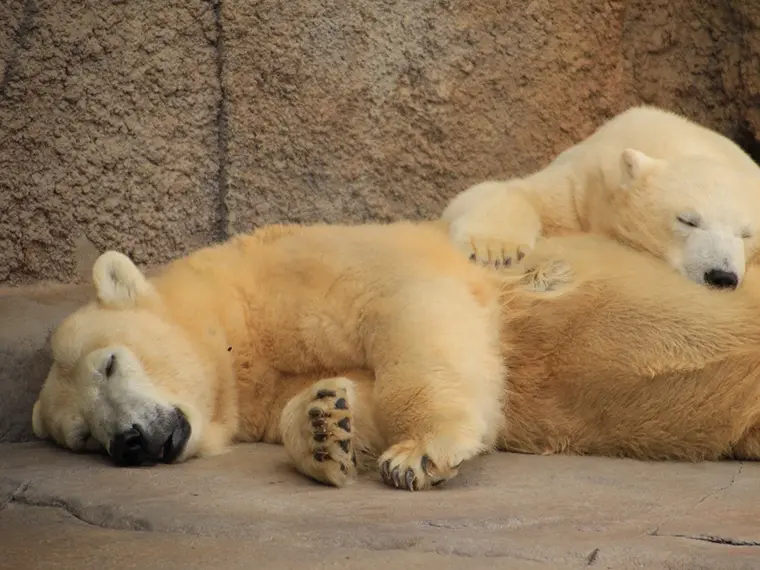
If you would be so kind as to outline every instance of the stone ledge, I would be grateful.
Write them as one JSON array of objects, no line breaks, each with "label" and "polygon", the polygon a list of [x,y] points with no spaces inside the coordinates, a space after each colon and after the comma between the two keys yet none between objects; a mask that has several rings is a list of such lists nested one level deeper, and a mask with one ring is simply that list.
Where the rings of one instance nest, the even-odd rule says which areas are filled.
[{"label": "stone ledge", "polygon": [[412,494],[385,488],[373,474],[340,491],[310,482],[292,470],[281,446],[241,444],[228,454],[181,465],[131,469],[114,468],[99,456],[78,456],[41,443],[0,445],[0,541],[5,559],[15,568],[95,568],[105,560],[112,569],[140,566],[155,568],[376,568],[460,568],[561,569],[568,568],[727,569],[758,568],[760,557],[760,524],[755,503],[760,490],[760,465],[734,463],[647,463],[621,459],[495,454],[464,465],[461,476],[436,490]]},{"label": "stone ledge", "polygon": [[[469,570],[493,569],[495,560],[484,557],[463,559],[425,552],[360,550],[356,549],[302,548],[297,545],[297,537],[292,537],[295,544],[286,548],[249,543],[226,537],[209,537],[164,533],[134,533],[91,527],[56,508],[34,508],[13,505],[0,514],[0,533],[2,537],[4,561],[12,568],[43,570],[66,568],[81,570],[123,570],[135,568],[201,570],[292,570],[336,568],[354,570],[422,569],[459,570],[465,561]],[[509,570],[547,570],[549,566],[536,562],[509,559],[495,563],[508,563]]]}]

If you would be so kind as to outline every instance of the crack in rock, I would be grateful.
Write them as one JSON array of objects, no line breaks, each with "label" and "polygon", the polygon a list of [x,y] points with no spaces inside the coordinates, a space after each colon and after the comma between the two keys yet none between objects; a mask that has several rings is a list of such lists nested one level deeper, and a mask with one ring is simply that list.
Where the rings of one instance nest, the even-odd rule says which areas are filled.
[{"label": "crack in rock", "polygon": [[31,485],[31,480],[26,480],[21,482],[13,492],[8,495],[5,499],[0,501],[0,512],[9,504],[15,501],[16,498],[25,492],[27,488]]},{"label": "crack in rock", "polygon": [[696,502],[692,508],[688,510],[690,512],[698,506],[708,499],[728,490],[733,486],[738,477],[742,473],[744,462],[740,460],[739,466],[736,472],[732,477],[728,484],[711,493],[709,493]]},{"label": "crack in rock", "polygon": [[222,6],[222,0],[211,0],[215,23],[215,35],[213,46],[215,50],[216,68],[216,75],[219,91],[219,99],[217,107],[216,125],[217,135],[217,157],[218,163],[217,186],[217,240],[223,241],[229,238],[232,234],[230,215],[228,204],[228,163],[229,159],[228,114],[228,95],[226,87],[224,66],[226,55],[224,39],[224,32]]},{"label": "crack in rock", "polygon": [[150,521],[126,516],[121,516],[108,506],[87,508],[81,505],[55,497],[29,497],[24,493],[30,487],[30,482],[25,482],[14,493],[5,505],[13,503],[31,507],[43,507],[60,509],[82,522],[91,526],[116,530],[153,531],[153,526]]},{"label": "crack in rock", "polygon": [[3,75],[0,79],[0,98],[5,98],[7,95],[7,89],[17,69],[18,62],[25,38],[31,30],[34,17],[38,13],[38,8],[34,0],[27,0],[24,5],[22,17],[16,30],[13,41],[13,46],[6,63]]},{"label": "crack in rock", "polygon": [[[702,497],[690,508],[683,514],[687,514],[691,512],[697,507],[708,499],[728,490],[732,487],[743,470],[744,465],[744,461],[739,461],[739,465],[737,470],[727,484],[712,492],[708,493]],[[647,533],[650,536],[665,536],[658,533],[663,524],[674,518],[674,514],[667,517],[652,530]]]},{"label": "crack in rock", "polygon": [[760,541],[754,540],[736,539],[711,535],[696,535],[672,534],[663,535],[659,534],[655,536],[668,536],[687,539],[707,542],[724,545],[735,546],[760,546]]}]

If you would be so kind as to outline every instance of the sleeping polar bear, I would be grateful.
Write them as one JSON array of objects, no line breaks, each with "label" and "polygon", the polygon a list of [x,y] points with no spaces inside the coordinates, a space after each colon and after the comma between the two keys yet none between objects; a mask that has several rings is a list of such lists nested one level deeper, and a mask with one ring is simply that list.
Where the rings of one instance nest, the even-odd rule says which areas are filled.
[{"label": "sleeping polar bear", "polygon": [[455,476],[461,462],[493,449],[538,453],[597,454],[655,459],[760,458],[760,275],[749,274],[746,287],[729,294],[690,283],[652,257],[592,235],[550,239],[537,248],[519,272],[494,272],[470,263],[448,240],[446,227],[438,223],[355,226],[271,226],[173,262],[160,275],[148,280],[126,256],[105,252],[92,267],[97,299],[65,319],[52,338],[54,360],[33,411],[34,432],[72,450],[103,449],[120,465],[178,461],[220,453],[234,441],[283,443],[298,469],[311,478],[340,487],[351,481],[359,470],[377,467],[388,486],[413,490],[425,489]]}]

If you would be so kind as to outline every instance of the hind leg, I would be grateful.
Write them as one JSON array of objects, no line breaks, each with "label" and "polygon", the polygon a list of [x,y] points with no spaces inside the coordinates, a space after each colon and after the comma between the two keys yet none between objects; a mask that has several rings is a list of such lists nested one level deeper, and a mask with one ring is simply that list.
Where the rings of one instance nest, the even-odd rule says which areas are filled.
[{"label": "hind leg", "polygon": [[300,392],[287,403],[280,417],[280,428],[285,448],[298,470],[305,475],[318,481],[338,487],[344,486],[355,479],[357,472],[372,463],[373,436],[374,431],[369,414],[364,414],[365,419],[357,420],[358,413],[370,407],[367,400],[369,388],[344,377],[323,379]]},{"label": "hind leg", "polygon": [[389,486],[411,490],[426,489],[455,476],[461,463],[493,447],[497,434],[503,423],[502,411],[504,370],[499,345],[499,310],[495,299],[477,299],[465,284],[452,282],[427,283],[417,288],[410,288],[397,300],[401,310],[386,306],[383,311],[394,320],[384,322],[374,335],[370,352],[376,371],[374,398],[376,423],[389,447],[378,460],[382,478]]}]

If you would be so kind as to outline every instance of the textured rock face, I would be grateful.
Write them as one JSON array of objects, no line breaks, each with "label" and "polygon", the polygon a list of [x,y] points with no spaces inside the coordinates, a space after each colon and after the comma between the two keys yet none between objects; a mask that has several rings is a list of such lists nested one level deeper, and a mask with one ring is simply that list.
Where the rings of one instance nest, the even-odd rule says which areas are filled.
[{"label": "textured rock face", "polygon": [[78,278],[78,260],[86,271],[93,256],[109,246],[125,250],[141,262],[159,261],[210,241],[216,236],[217,152],[216,123],[219,95],[213,35],[215,27],[212,8],[201,0],[136,1],[99,3],[28,0],[1,7],[0,29],[7,39],[0,41],[4,71],[0,85],[0,282],[21,283],[44,279],[70,281]]},{"label": "textured rock face", "polygon": [[528,170],[569,144],[575,136],[592,128],[599,114],[606,116],[618,108],[620,54],[607,48],[619,44],[622,3],[612,3],[595,12],[581,8],[584,2],[532,4],[513,1],[508,9],[497,9],[492,2],[457,2],[422,0],[415,2],[260,2],[247,11],[243,0],[234,0],[223,3],[229,122],[229,185],[227,200],[233,230],[242,230],[271,219],[383,220],[437,215],[448,197],[480,178]]},{"label": "textured rock face", "polygon": [[45,280],[73,282],[88,274],[91,259],[106,248],[119,248],[144,265],[159,264],[186,251],[270,221],[363,221],[437,216],[450,196],[481,179],[523,174],[548,162],[553,156],[632,103],[649,102],[681,112],[721,131],[760,156],[760,4],[745,1],[653,0],[563,1],[419,0],[415,2],[360,0],[165,1],[133,0],[108,3],[7,0],[0,11],[0,284],[22,284]]}]

